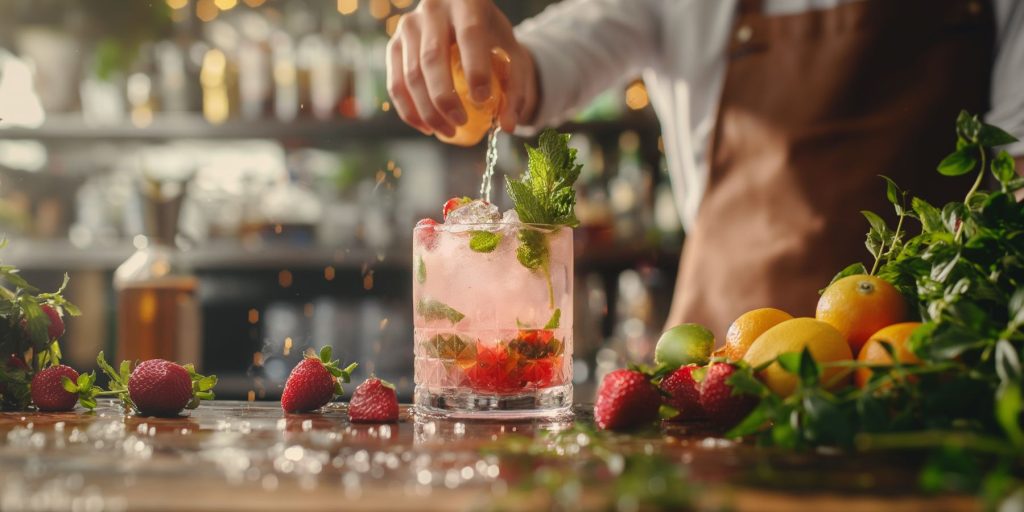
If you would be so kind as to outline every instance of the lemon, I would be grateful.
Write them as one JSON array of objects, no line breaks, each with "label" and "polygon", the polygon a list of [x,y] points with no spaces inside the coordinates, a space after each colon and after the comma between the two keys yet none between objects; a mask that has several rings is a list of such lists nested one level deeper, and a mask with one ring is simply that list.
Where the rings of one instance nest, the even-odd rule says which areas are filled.
[{"label": "lemon", "polygon": [[[775,325],[759,336],[751,345],[742,359],[755,367],[772,360],[781,354],[791,352],[800,352],[806,347],[819,364],[853,359],[852,354],[844,336],[828,323],[811,318],[795,318]],[[793,393],[797,385],[797,377],[785,370],[776,361],[757,374],[766,386],[779,396],[786,397]],[[848,381],[849,369],[836,367],[823,368],[820,381],[831,389],[839,388]]]}]

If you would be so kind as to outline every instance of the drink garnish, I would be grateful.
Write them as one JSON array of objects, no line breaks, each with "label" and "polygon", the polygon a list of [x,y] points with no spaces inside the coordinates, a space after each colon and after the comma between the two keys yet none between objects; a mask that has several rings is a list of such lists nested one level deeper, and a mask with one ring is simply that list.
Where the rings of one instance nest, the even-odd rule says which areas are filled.
[{"label": "drink garnish", "polygon": [[582,165],[576,163],[577,150],[568,146],[570,134],[561,134],[552,129],[541,132],[537,148],[526,146],[528,157],[528,171],[520,178],[516,180],[506,178],[506,185],[514,204],[514,208],[522,222],[529,224],[576,227],[579,223],[574,212],[576,197],[573,186],[580,173]]},{"label": "drink garnish", "polygon": [[423,260],[422,256],[418,256],[416,266],[416,279],[419,284],[424,284],[426,280],[427,276],[427,272],[425,264]]},{"label": "drink garnish", "polygon": [[560,308],[554,311],[551,317],[545,325],[543,329],[556,329],[559,327],[560,323],[561,312]]},{"label": "drink garnish", "polygon": [[502,239],[502,235],[498,233],[487,231],[474,231],[471,233],[470,246],[471,250],[482,253],[489,253],[494,251]]},{"label": "drink garnish", "polygon": [[429,321],[447,319],[451,324],[455,324],[462,320],[465,316],[464,314],[442,302],[432,299],[422,299],[418,302],[416,310],[419,315]]}]

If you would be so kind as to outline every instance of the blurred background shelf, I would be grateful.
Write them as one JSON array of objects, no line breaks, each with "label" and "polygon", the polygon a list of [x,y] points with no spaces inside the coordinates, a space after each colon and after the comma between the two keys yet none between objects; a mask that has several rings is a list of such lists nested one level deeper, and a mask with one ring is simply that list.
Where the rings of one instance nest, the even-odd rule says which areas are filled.
[{"label": "blurred background shelf", "polygon": [[[307,119],[286,122],[271,120],[233,120],[220,124],[212,124],[199,115],[189,114],[162,114],[147,125],[138,127],[127,123],[115,125],[95,125],[87,123],[81,115],[66,114],[48,118],[39,128],[3,128],[0,120],[0,140],[35,140],[47,143],[82,142],[104,141],[108,142],[129,141],[157,142],[186,139],[218,140],[225,139],[264,139],[329,146],[356,140],[423,138],[421,133],[402,122],[395,115],[380,115],[367,119],[353,119],[323,120]],[[657,120],[648,112],[626,116],[621,119],[565,123],[560,130],[590,134],[596,137],[616,137],[625,130],[650,133],[658,131]]]}]

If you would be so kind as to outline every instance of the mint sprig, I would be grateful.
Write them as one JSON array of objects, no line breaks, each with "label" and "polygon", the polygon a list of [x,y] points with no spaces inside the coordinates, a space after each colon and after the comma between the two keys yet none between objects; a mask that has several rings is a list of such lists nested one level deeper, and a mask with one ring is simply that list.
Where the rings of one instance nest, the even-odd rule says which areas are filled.
[{"label": "mint sprig", "polygon": [[579,176],[582,166],[576,163],[577,150],[568,146],[570,134],[561,134],[552,129],[541,132],[537,148],[526,146],[528,157],[528,171],[517,180],[506,178],[506,186],[513,202],[514,208],[522,222],[530,224],[559,225],[574,227],[580,224],[574,213],[576,197],[573,185]]},{"label": "mint sprig", "polygon": [[429,321],[446,319],[453,325],[462,320],[465,316],[464,314],[442,302],[432,299],[422,299],[417,303],[416,312]]}]

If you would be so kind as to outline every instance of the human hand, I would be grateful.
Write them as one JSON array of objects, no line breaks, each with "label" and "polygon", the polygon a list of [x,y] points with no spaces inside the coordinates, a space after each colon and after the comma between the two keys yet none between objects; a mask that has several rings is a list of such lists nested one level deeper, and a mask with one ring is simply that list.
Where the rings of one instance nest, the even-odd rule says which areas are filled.
[{"label": "human hand", "polygon": [[467,116],[453,83],[450,65],[450,49],[453,42],[457,44],[472,100],[480,104],[491,97],[492,50],[500,47],[510,58],[497,67],[497,75],[504,95],[499,114],[499,123],[503,130],[510,133],[518,123],[527,122],[532,118],[538,94],[535,66],[529,51],[516,40],[510,21],[490,0],[422,0],[414,10],[403,17],[388,45],[387,58],[387,87],[396,111],[406,123],[428,135],[438,132],[446,136],[453,136],[456,127],[467,122]]}]

